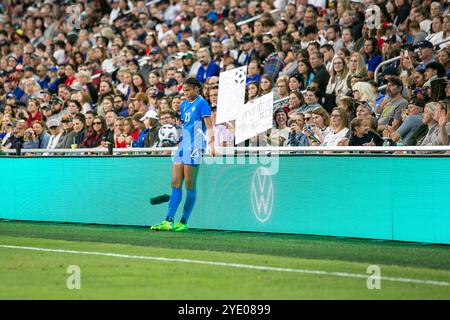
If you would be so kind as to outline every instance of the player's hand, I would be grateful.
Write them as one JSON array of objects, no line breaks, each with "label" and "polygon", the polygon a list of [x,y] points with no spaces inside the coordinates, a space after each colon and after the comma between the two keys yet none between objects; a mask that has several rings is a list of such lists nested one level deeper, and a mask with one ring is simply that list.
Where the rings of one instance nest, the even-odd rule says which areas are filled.
[{"label": "player's hand", "polygon": [[214,148],[214,143],[210,143],[210,155],[214,157],[216,155],[215,146]]}]

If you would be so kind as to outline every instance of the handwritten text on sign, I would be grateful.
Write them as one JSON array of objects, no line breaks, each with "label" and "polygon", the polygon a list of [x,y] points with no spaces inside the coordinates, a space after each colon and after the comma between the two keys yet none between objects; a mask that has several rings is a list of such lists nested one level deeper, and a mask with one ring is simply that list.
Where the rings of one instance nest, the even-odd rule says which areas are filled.
[{"label": "handwritten text on sign", "polygon": [[250,138],[271,128],[273,123],[273,92],[272,92],[249,102],[242,107],[238,111],[236,122],[236,142],[237,144]]}]

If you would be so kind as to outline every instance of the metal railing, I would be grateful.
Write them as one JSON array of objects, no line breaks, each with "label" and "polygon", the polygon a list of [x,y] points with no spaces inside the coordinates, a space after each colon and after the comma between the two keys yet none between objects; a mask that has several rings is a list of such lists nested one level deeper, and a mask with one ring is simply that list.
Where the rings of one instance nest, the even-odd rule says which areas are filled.
[{"label": "metal railing", "polygon": [[[450,152],[450,146],[374,146],[370,147],[366,146],[322,146],[300,147],[216,147],[216,156],[233,156],[237,154],[246,154],[273,155],[294,152],[310,153],[331,152],[345,153],[352,152],[383,153],[408,152],[435,152],[439,153],[446,152]],[[152,153],[154,154],[172,152],[176,151],[178,147],[172,147],[168,148],[113,148],[112,152],[106,148],[91,148],[69,149],[21,149],[21,154],[32,154],[67,155],[79,155],[100,154],[109,155],[127,155],[148,154]],[[16,149],[2,149],[7,154],[16,154]]]},{"label": "metal railing", "polygon": [[[246,24],[259,19],[262,17],[263,17],[264,14],[259,14],[261,15],[258,15],[243,21],[237,22],[236,25],[239,26]],[[269,12],[272,15],[279,12],[284,11],[280,9],[274,9]]]}]

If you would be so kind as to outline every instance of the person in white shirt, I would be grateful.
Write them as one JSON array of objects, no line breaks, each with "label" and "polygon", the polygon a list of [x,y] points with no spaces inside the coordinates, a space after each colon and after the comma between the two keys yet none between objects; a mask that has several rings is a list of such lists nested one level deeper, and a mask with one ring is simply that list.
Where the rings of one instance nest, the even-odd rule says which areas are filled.
[{"label": "person in white shirt", "polygon": [[117,19],[119,15],[121,10],[119,6],[119,4],[120,0],[112,0],[111,5],[112,9],[110,13],[109,20],[109,25],[113,25],[115,20]]},{"label": "person in white shirt", "polygon": [[[55,119],[47,120],[47,124],[51,135],[48,143],[45,149],[56,149],[57,146],[59,142],[61,135],[61,129],[59,125],[59,121]],[[42,154],[45,156],[49,155],[49,153],[47,152]]]},{"label": "person in white shirt", "polygon": [[217,99],[218,95],[218,85],[209,88],[209,96],[211,107],[211,118],[214,135],[214,145],[217,149],[217,147],[232,147],[234,144],[234,138],[225,125],[221,124],[216,124]]},{"label": "person in white shirt", "polygon": [[348,118],[345,110],[338,107],[334,107],[331,113],[331,122],[332,132],[326,136],[322,145],[325,146],[338,146],[340,142],[346,138],[349,131],[348,124]]}]

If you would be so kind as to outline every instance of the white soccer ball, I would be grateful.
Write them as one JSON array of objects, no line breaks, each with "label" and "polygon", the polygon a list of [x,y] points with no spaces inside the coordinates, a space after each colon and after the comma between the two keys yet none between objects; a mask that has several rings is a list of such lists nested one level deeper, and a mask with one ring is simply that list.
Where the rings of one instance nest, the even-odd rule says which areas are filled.
[{"label": "white soccer ball", "polygon": [[159,140],[163,143],[175,144],[177,143],[179,138],[178,136],[178,132],[175,126],[168,124],[167,125],[163,125],[159,130],[158,132]]}]

